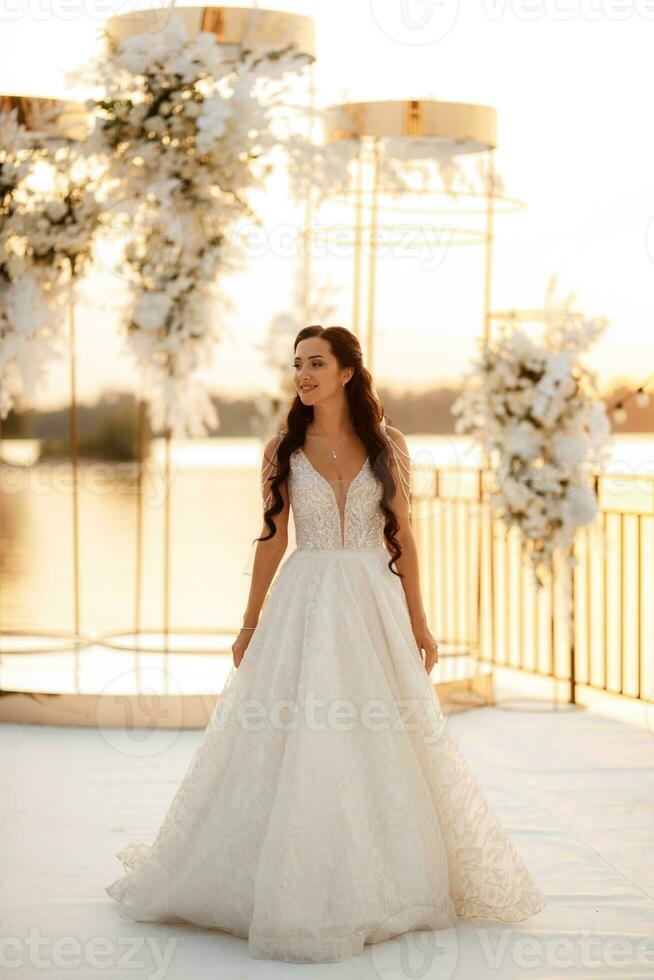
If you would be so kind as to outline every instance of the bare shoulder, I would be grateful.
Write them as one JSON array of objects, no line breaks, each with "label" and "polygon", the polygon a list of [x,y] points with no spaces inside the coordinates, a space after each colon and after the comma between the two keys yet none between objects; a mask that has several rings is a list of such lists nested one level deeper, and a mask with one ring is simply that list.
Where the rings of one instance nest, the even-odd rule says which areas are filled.
[{"label": "bare shoulder", "polygon": [[266,443],[263,450],[265,458],[270,462],[274,460],[277,448],[281,440],[286,433],[286,430],[282,430],[270,438]]},{"label": "bare shoulder", "polygon": [[387,424],[385,428],[388,435],[391,439],[396,447],[402,451],[407,457],[409,454],[408,446],[404,434],[398,429]]},{"label": "bare shoulder", "polygon": [[385,427],[390,445],[389,464],[399,479],[399,486],[403,494],[397,496],[397,502],[393,507],[399,518],[411,517],[411,461],[407,443],[402,431],[389,425]]}]

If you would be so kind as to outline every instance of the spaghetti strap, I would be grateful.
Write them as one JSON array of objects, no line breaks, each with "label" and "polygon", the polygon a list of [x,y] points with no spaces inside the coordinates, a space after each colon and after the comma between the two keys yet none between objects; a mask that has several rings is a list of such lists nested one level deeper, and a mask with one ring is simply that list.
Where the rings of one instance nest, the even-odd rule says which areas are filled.
[{"label": "spaghetti strap", "polygon": [[405,452],[401,446],[397,445],[395,441],[388,432],[385,420],[382,420],[381,428],[385,436],[394,458],[399,479],[400,486],[409,506],[409,512],[412,513],[411,501],[412,481],[411,456]]}]

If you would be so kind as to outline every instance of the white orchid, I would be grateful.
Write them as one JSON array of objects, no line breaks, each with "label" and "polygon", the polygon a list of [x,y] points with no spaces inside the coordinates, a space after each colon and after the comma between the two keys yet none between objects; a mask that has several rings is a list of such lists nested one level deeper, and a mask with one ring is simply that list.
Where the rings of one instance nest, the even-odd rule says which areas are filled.
[{"label": "white orchid", "polygon": [[215,141],[222,138],[227,131],[227,122],[233,114],[234,110],[227,100],[218,95],[214,95],[209,98],[205,99],[202,105],[200,113],[196,116],[196,123],[198,131],[197,140],[197,148],[200,153],[210,152]]},{"label": "white orchid", "polygon": [[163,292],[145,292],[140,297],[133,312],[133,321],[137,326],[146,331],[154,331],[159,330],[163,327],[171,307],[172,300]]},{"label": "white orchid", "polygon": [[597,513],[598,507],[596,495],[587,487],[573,487],[563,502],[562,507],[565,522],[573,527],[581,527],[591,522]]},{"label": "white orchid", "polygon": [[[101,208],[98,191],[102,177],[98,162],[84,156],[74,147],[40,135],[38,140],[17,122],[13,112],[0,114],[0,416],[6,416],[19,396],[30,398],[42,383],[49,363],[58,356],[65,314],[63,295],[72,298],[71,288],[84,269],[89,258]],[[45,119],[46,132],[50,119]]]},{"label": "white orchid", "polygon": [[537,432],[531,424],[524,421],[518,424],[510,424],[506,429],[505,445],[507,456],[513,456],[514,455],[523,459],[528,460],[532,458],[540,451],[542,443],[541,438]]},{"label": "white orchid", "polygon": [[19,397],[31,399],[43,384],[50,364],[63,356],[61,326],[62,297],[44,289],[42,278],[35,270],[29,269],[15,282],[0,287],[0,418],[6,418]]},{"label": "white orchid", "polygon": [[588,450],[588,435],[582,431],[575,433],[569,433],[562,431],[553,433],[551,444],[552,457],[562,466],[572,468],[582,464]]},{"label": "white orchid", "polygon": [[531,393],[521,385],[517,391],[512,390],[507,393],[502,407],[506,407],[511,415],[522,418],[529,406],[531,399]]},{"label": "white orchid", "polygon": [[[276,111],[285,93],[283,77],[298,67],[297,52],[236,53],[218,44],[210,32],[190,40],[180,18],[174,15],[161,30],[132,37],[95,63],[88,81],[104,86],[106,95],[93,106],[95,125],[89,146],[105,151],[128,206],[130,239],[125,249],[123,271],[133,296],[125,340],[141,372],[155,427],[171,428],[174,435],[205,434],[204,425],[217,422],[201,373],[208,368],[221,327],[217,313],[229,309],[226,295],[217,296],[217,274],[239,268],[242,259],[233,229],[237,220],[256,218],[250,204],[253,189],[264,188],[274,149],[284,147],[285,133]],[[299,138],[293,146],[299,154],[310,145]]]},{"label": "white orchid", "polygon": [[552,572],[556,553],[570,555],[575,530],[593,520],[598,504],[589,483],[594,470],[604,465],[610,452],[610,426],[604,402],[597,398],[595,375],[580,362],[580,355],[608,324],[604,318],[587,319],[571,311],[569,298],[562,304],[553,303],[550,287],[542,317],[545,328],[539,341],[507,321],[496,340],[484,346],[465,377],[464,389],[452,406],[456,432],[473,435],[489,457],[492,469],[489,501],[493,512],[507,523],[520,526],[524,554],[529,557],[537,585],[543,585],[543,572]]}]

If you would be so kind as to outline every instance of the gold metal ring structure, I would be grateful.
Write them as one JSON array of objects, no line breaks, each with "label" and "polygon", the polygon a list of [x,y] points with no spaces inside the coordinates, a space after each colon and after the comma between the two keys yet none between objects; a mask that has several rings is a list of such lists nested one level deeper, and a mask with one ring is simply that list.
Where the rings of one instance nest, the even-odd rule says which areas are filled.
[{"label": "gold metal ring structure", "polygon": [[195,37],[201,32],[214,33],[218,45],[253,50],[284,49],[291,44],[295,46],[300,57],[307,63],[314,63],[316,56],[315,25],[310,17],[283,11],[238,7],[208,6],[204,7],[170,7],[135,11],[110,18],[106,25],[107,33],[114,43],[118,43],[136,34],[161,30],[173,15],[182,22],[190,37]]},{"label": "gold metal ring structure", "polygon": [[[352,328],[358,337],[362,335],[362,320],[366,321],[367,368],[374,371],[377,244],[383,235],[392,240],[403,234],[403,247],[411,221],[400,222],[399,215],[407,216],[407,200],[415,200],[413,215],[419,217],[421,231],[429,236],[444,232],[444,225],[430,221],[430,215],[447,212],[457,218],[463,213],[460,208],[431,208],[425,197],[446,192],[439,189],[391,190],[382,184],[379,165],[381,150],[394,161],[425,160],[446,160],[461,156],[485,153],[487,158],[484,190],[477,193],[457,191],[456,198],[479,198],[480,206],[466,208],[467,215],[483,214],[486,220],[482,229],[459,227],[453,223],[447,225],[448,245],[484,244],[485,250],[484,324],[490,309],[490,288],[493,238],[493,217],[499,201],[505,204],[504,210],[516,211],[524,203],[499,193],[494,178],[493,154],[497,146],[497,111],[489,106],[424,99],[348,102],[327,107],[324,111],[325,142],[333,144],[349,141],[359,144],[355,186],[335,195],[353,198],[354,219],[346,226],[354,241]],[[363,309],[362,250],[365,241],[369,246],[367,309]],[[330,234],[330,230],[309,225],[304,230],[304,247],[307,252],[313,241]],[[408,247],[423,248],[426,242],[414,242]],[[364,220],[364,208],[367,204],[368,212]]]}]

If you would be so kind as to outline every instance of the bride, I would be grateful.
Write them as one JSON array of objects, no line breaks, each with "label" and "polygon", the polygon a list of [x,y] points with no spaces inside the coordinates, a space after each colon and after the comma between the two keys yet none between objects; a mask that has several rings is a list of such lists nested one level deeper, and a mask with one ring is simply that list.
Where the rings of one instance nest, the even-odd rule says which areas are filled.
[{"label": "bride", "polygon": [[[359,955],[365,946],[413,930],[449,928],[469,917],[517,923],[542,909],[546,903],[451,736],[429,675],[439,655],[422,606],[416,546],[411,529],[410,456],[402,432],[386,424],[356,337],[345,328],[311,326],[299,331],[294,344],[293,376],[295,392],[283,429],[265,446],[261,470],[264,528],[256,546],[249,597],[241,630],[232,648],[233,665],[203,736],[152,845],[131,842],[117,855],[125,872],[105,889],[128,918],[139,921],[190,922],[247,938],[251,957],[300,962],[330,962]],[[293,511],[296,547],[284,562],[289,511]]]}]

